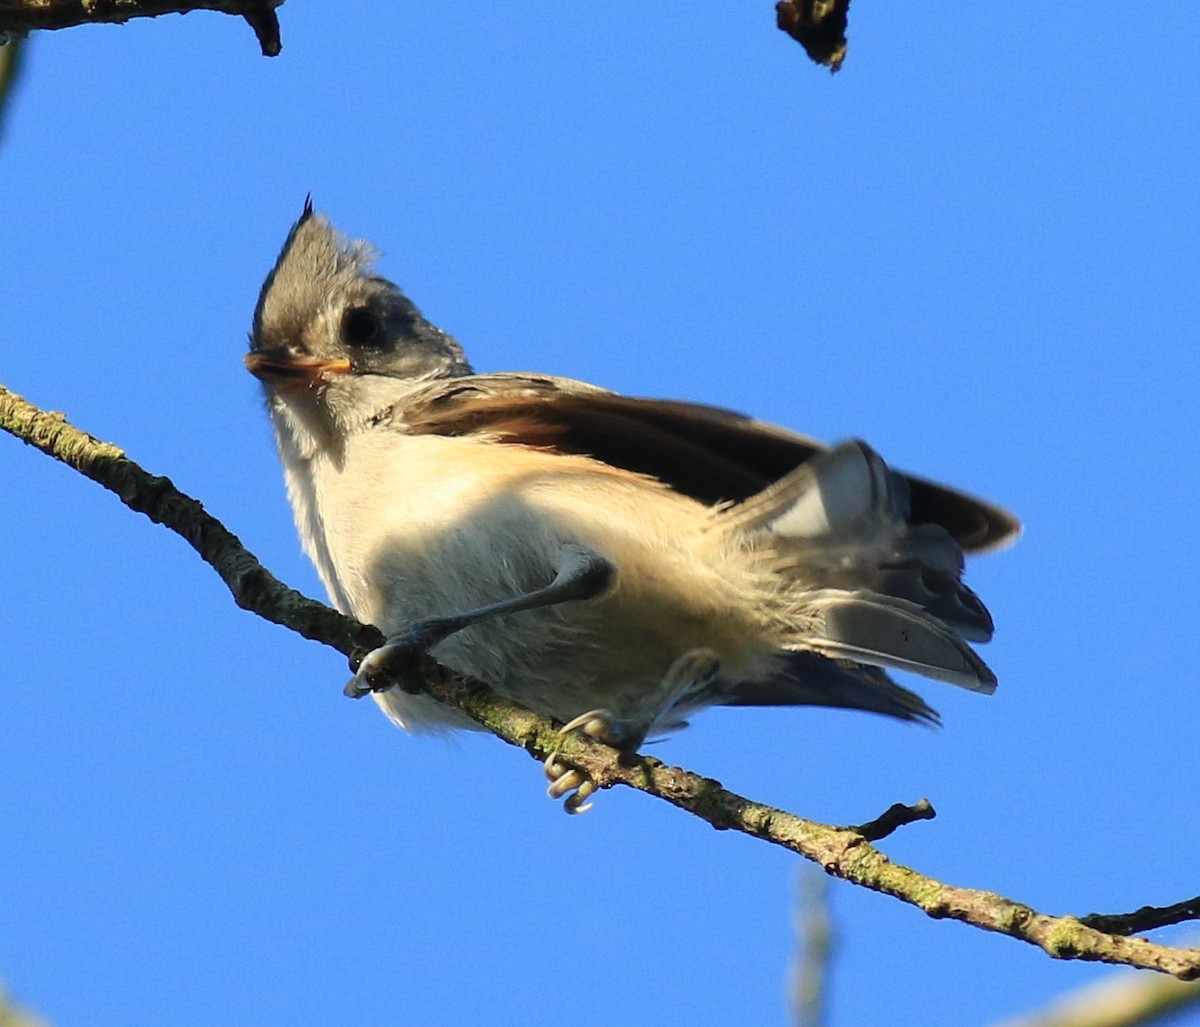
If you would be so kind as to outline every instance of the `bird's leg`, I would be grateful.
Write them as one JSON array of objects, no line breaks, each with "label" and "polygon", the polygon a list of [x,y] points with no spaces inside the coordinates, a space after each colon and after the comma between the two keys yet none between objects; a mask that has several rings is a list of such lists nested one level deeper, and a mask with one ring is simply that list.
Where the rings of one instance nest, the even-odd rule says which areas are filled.
[{"label": "bird's leg", "polygon": [[[635,753],[655,723],[685,697],[702,691],[713,683],[720,672],[720,660],[712,650],[700,648],[688,651],[675,660],[657,687],[608,708],[591,710],[574,718],[559,730],[563,734],[577,731],[629,754]],[[565,796],[564,809],[569,814],[584,813],[592,804],[586,801],[596,790],[596,785],[582,772],[559,763],[553,753],[544,761],[544,770],[551,783],[547,795],[556,799]]]},{"label": "bird's leg", "polygon": [[365,656],[344,691],[349,697],[358,698],[375,691],[382,691],[411,679],[419,657],[431,647],[454,633],[479,622],[498,616],[570,601],[594,598],[607,589],[615,574],[615,569],[608,560],[586,547],[571,543],[563,546],[559,553],[555,578],[544,587],[456,615],[418,621]]}]

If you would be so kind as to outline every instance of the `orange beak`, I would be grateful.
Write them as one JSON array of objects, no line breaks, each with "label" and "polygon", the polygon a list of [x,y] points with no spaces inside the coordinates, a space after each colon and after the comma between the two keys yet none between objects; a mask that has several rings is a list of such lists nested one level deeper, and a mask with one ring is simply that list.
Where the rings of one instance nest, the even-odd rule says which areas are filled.
[{"label": "orange beak", "polygon": [[245,356],[244,361],[247,368],[253,375],[268,383],[318,384],[331,375],[344,374],[351,372],[351,361],[345,358],[331,360],[297,355],[285,349],[255,350]]}]

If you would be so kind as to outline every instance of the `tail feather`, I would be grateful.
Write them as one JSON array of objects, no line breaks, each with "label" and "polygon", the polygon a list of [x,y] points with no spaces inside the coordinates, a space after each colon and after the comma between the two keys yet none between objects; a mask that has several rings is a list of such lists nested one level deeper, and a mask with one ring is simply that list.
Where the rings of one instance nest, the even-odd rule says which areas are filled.
[{"label": "tail feather", "polygon": [[780,654],[777,673],[764,679],[740,683],[724,693],[722,704],[730,706],[773,706],[808,705],[855,709],[883,714],[903,720],[937,725],[941,722],[936,712],[914,693],[898,685],[881,669],[827,657],[808,651],[787,651]]},{"label": "tail feather", "polygon": [[734,507],[730,512],[738,526],[745,530],[767,530],[779,537],[795,540],[861,537],[880,525],[904,518],[908,502],[907,487],[903,479],[893,475],[878,455],[862,442],[847,442],[816,456],[765,489]]},{"label": "tail feather", "polygon": [[994,624],[990,613],[977,595],[955,578],[924,570],[915,572],[906,568],[881,571],[877,578],[868,577],[863,581],[870,591],[905,600],[919,607],[956,632],[967,641],[985,643],[993,638]]},{"label": "tail feather", "polygon": [[964,638],[981,643],[991,640],[994,630],[993,618],[977,595],[961,582],[961,553],[949,535],[937,526],[923,525],[916,528],[900,525],[904,534],[887,540],[833,540],[796,546],[786,543],[776,546],[780,556],[779,572],[810,589],[823,588],[873,592],[911,602],[959,632]]},{"label": "tail feather", "polygon": [[908,485],[862,442],[847,442],[819,455],[758,494],[725,512],[731,526],[756,548],[767,551],[795,626],[793,644],[837,660],[909,670],[984,693],[995,690],[996,677],[966,642],[990,640],[993,630],[992,617],[977,596],[961,582],[963,552],[946,529],[934,524],[909,524]]},{"label": "tail feather", "polygon": [[827,656],[911,671],[984,693],[995,691],[995,675],[955,631],[915,605],[904,600],[867,593],[849,593],[826,590],[811,597],[810,607],[816,619],[806,634],[805,645]]}]

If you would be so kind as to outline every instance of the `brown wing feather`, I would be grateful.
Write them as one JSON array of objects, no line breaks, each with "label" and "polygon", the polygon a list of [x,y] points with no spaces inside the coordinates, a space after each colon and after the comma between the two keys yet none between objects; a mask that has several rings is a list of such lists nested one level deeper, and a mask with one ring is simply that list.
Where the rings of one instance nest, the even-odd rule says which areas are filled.
[{"label": "brown wing feather", "polygon": [[[398,407],[396,417],[409,433],[457,435],[483,433],[497,441],[590,456],[615,466],[656,477],[680,492],[707,504],[747,499],[827,447],[815,441],[770,424],[720,408],[674,401],[625,397],[566,379],[510,374],[470,376],[436,383]],[[916,477],[905,475],[910,487],[910,521],[943,525],[966,552],[991,549],[1011,540],[1020,529],[1014,516],[991,504]]]}]

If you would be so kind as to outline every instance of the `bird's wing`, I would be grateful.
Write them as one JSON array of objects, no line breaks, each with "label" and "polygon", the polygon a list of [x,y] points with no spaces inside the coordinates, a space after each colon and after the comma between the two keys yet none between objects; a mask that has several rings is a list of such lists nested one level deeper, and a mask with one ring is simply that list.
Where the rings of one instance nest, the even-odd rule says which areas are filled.
[{"label": "bird's wing", "polygon": [[[481,433],[498,442],[533,446],[558,452],[587,455],[614,466],[655,477],[678,491],[707,504],[744,501],[827,448],[817,441],[745,415],[701,404],[621,396],[572,379],[514,373],[447,378],[421,386],[390,411],[387,420],[410,434],[459,435]],[[991,549],[1011,541],[1020,530],[1017,518],[997,506],[923,479],[903,474],[909,485],[909,522],[941,524],[967,553]]]}]

